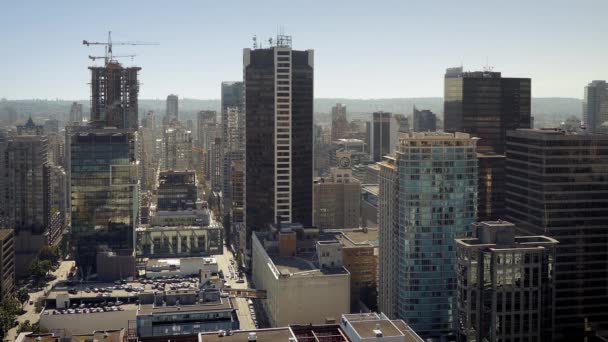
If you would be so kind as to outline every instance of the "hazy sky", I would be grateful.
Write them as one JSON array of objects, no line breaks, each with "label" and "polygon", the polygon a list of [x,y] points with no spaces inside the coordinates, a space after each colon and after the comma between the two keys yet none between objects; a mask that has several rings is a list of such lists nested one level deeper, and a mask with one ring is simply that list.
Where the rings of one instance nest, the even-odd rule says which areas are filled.
[{"label": "hazy sky", "polygon": [[137,53],[134,63],[142,67],[140,98],[164,98],[171,92],[187,98],[219,98],[220,81],[242,79],[242,48],[251,47],[254,33],[261,39],[274,36],[279,25],[293,37],[294,49],[315,49],[315,96],[359,98],[426,97],[443,95],[443,74],[446,67],[462,65],[468,70],[481,69],[487,61],[506,76],[532,77],[533,97],[582,97],[584,85],[593,79],[608,79],[608,0],[570,0],[388,1],[375,0],[241,1],[216,0],[212,1],[95,1],[20,1],[0,1],[0,97],[11,99],[36,98],[85,99],[89,97],[88,54],[103,55],[103,47],[85,47],[81,40],[105,41],[108,30],[112,30],[114,41],[158,41],[160,46],[140,46],[114,47],[117,54]]}]

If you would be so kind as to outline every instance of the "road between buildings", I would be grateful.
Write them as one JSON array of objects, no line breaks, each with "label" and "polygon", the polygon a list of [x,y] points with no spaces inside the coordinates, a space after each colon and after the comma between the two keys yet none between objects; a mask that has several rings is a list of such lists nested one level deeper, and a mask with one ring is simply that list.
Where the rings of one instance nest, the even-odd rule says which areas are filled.
[{"label": "road between buildings", "polygon": [[[57,278],[45,284],[47,285],[41,290],[36,292],[29,292],[30,298],[24,306],[25,313],[17,317],[17,322],[22,323],[29,320],[32,325],[40,320],[40,313],[37,313],[35,306],[38,300],[51,290],[50,289],[58,282],[67,279],[70,270],[74,264],[74,261],[62,261],[56,271],[50,272]],[[16,341],[17,332],[17,326],[8,331],[5,337],[5,340],[10,341]],[[28,304],[33,301],[32,305]]]}]

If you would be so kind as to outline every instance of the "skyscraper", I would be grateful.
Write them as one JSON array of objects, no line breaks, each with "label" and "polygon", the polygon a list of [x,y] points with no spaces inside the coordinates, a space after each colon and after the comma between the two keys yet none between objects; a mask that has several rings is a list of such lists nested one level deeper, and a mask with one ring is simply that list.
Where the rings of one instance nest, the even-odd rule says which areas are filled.
[{"label": "skyscraper", "polygon": [[97,263],[98,254],[110,252],[123,256],[133,256],[135,227],[138,223],[139,197],[138,175],[136,159],[136,133],[128,130],[87,128],[71,135],[71,182],[72,242],[75,254],[76,263],[83,277],[97,273],[99,265]]},{"label": "skyscraper", "polygon": [[464,237],[471,233],[471,223],[476,222],[477,186],[477,173],[476,144],[478,139],[464,133],[425,132],[427,133],[405,133],[400,136],[397,153],[399,188],[399,225],[398,248],[397,316],[405,320],[421,335],[429,337],[438,337],[450,332],[452,328],[454,307],[456,292],[455,252],[454,239]]},{"label": "skyscraper", "polygon": [[243,49],[246,126],[246,190],[246,224],[249,229],[266,230],[269,224],[281,222],[296,222],[309,227],[312,223],[313,113],[313,50],[301,51],[291,49],[291,37],[279,35],[276,41],[276,45],[268,48],[253,49]]},{"label": "skyscraper", "polygon": [[504,219],[505,211],[505,156],[488,152],[488,153],[477,153],[479,174],[478,185],[478,221],[492,221]]},{"label": "skyscraper", "polygon": [[229,124],[228,111],[231,107],[233,112],[235,110],[243,116],[243,82],[222,82],[221,87],[221,111],[222,133],[224,144],[228,143],[227,142],[228,135],[228,128]]},{"label": "skyscraper", "polygon": [[399,178],[397,161],[394,155],[384,156],[383,162],[378,163],[380,169],[379,178],[379,212],[378,216],[379,232],[379,273],[378,296],[378,305],[379,311],[392,318],[396,317],[398,300],[397,287],[399,275],[398,261],[399,249]]},{"label": "skyscraper", "polygon": [[417,132],[436,131],[437,129],[437,117],[432,111],[428,110],[420,110],[414,107],[413,114],[413,131]]},{"label": "skyscraper", "polygon": [[394,150],[397,139],[397,131],[398,127],[392,117],[392,114],[387,112],[380,111],[372,113],[372,120],[368,123],[367,132],[367,137],[371,160],[375,162],[380,162],[383,156],[390,154]]},{"label": "skyscraper", "polygon": [[480,138],[478,149],[481,152],[492,151],[498,154],[504,153],[506,131],[521,128],[531,128],[531,80],[527,78],[508,78],[502,77],[500,72],[485,71],[465,72],[460,68],[447,68],[444,84],[444,130],[448,132],[464,132]]},{"label": "skyscraper", "polygon": [[163,142],[164,146],[163,151],[162,170],[176,170],[184,171],[193,169],[192,146],[193,148],[191,132],[190,132],[179,124],[174,127],[169,128],[168,127],[164,133]]},{"label": "skyscraper", "polygon": [[82,104],[77,103],[73,102],[70,109],[69,118],[69,124],[75,124],[79,125],[82,124],[83,120],[83,108]]},{"label": "skyscraper", "polygon": [[[222,144],[221,169],[222,175],[221,179],[222,183],[221,187],[224,212],[224,226],[228,243],[230,243],[233,233],[231,217],[231,208],[233,201],[231,187],[231,181],[232,161],[243,160],[244,156],[244,146],[245,138],[243,94],[243,82],[222,82],[221,87],[221,104]],[[242,202],[242,198],[236,201]]]},{"label": "skyscraper", "polygon": [[124,67],[116,61],[110,61],[103,67],[88,67],[91,71],[91,88],[92,92],[91,105],[91,113],[90,120],[92,124],[99,128],[106,127],[115,127],[121,129],[126,129],[137,130],[139,122],[138,119],[138,94],[139,90],[138,73],[141,68],[137,67]]},{"label": "skyscraper", "polygon": [[[585,91],[583,103],[583,120],[588,132],[595,133],[599,133],[603,123],[608,122],[608,83],[603,80],[594,80],[585,87]],[[608,130],[608,127],[604,127],[604,131]]]},{"label": "skyscraper", "polygon": [[331,131],[331,138],[332,142],[342,138],[348,138],[346,136],[349,126],[347,118],[347,112],[345,104],[337,103],[332,109],[332,113],[331,118],[332,122]]},{"label": "skyscraper", "polygon": [[456,239],[458,288],[457,295],[457,320],[454,327],[459,341],[552,341],[552,334],[554,313],[553,304],[555,248],[558,243],[555,239],[544,236],[516,236],[516,227],[511,223],[504,221],[487,221],[473,224],[477,231],[477,237]]},{"label": "skyscraper", "polygon": [[217,111],[205,110],[201,111],[197,114],[197,131],[198,147],[204,150],[209,149],[214,140],[217,136],[215,127],[217,123]]},{"label": "skyscraper", "polygon": [[167,96],[166,103],[166,117],[172,117],[179,120],[178,96],[177,95],[171,94]]},{"label": "skyscraper", "polygon": [[537,235],[544,235],[558,240],[555,259],[555,315],[556,341],[582,341],[586,319],[592,325],[604,325],[608,323],[608,249],[605,244],[608,239],[608,218],[607,214],[608,194],[608,135],[596,134],[580,134],[554,130],[521,129],[507,132],[506,170],[506,220],[515,224],[522,231]]}]

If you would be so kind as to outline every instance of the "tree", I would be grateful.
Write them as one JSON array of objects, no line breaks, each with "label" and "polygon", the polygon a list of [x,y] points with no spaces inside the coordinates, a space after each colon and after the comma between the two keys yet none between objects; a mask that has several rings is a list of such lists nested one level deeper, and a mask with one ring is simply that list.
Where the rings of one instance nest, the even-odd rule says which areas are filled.
[{"label": "tree", "polygon": [[40,334],[45,333],[49,332],[47,331],[49,330],[43,327],[38,323],[31,324],[29,320],[26,321],[22,323],[21,323],[17,329],[17,333],[27,332],[31,332],[35,334]]},{"label": "tree", "polygon": [[3,338],[8,330],[10,330],[14,325],[17,316],[20,312],[20,305],[17,299],[10,297],[6,297],[0,304],[0,332]]},{"label": "tree", "polygon": [[50,261],[53,266],[54,264],[54,266],[58,264],[61,257],[61,255],[60,250],[58,246],[54,246],[44,245],[40,250],[38,254],[38,259],[42,261],[46,260]]},{"label": "tree", "polygon": [[52,267],[51,262],[48,260],[42,260],[35,259],[32,263],[30,267],[30,272],[35,281],[35,282],[39,283],[43,280],[44,280],[47,274]]},{"label": "tree", "polygon": [[15,295],[16,299],[21,303],[22,310],[24,305],[28,300],[29,300],[30,296],[26,288],[20,288],[16,293]]}]

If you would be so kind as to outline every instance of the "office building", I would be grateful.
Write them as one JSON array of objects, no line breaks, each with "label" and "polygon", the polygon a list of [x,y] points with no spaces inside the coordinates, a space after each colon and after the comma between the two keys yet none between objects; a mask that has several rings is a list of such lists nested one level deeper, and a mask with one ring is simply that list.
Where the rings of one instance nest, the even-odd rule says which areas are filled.
[{"label": "office building", "polygon": [[48,119],[44,121],[43,128],[44,135],[55,134],[59,133],[59,121],[56,119]]},{"label": "office building", "polygon": [[583,103],[583,121],[588,132],[595,133],[606,133],[608,129],[605,124],[603,131],[601,126],[608,121],[608,83],[603,80],[594,80],[585,87],[585,91]]},{"label": "office building", "polygon": [[351,310],[355,311],[360,307],[359,303],[361,302],[368,307],[376,306],[377,300],[378,252],[378,229],[358,228],[356,229],[348,229],[337,231],[325,231],[316,244],[317,255],[319,259],[319,267],[322,269],[328,267],[344,267],[350,274]]},{"label": "office building", "polygon": [[135,228],[138,223],[139,199],[139,190],[136,151],[137,134],[129,130],[111,129],[90,129],[73,133],[71,137],[70,151],[71,165],[70,177],[71,207],[71,228],[72,246],[77,266],[83,278],[97,273],[97,254],[112,252],[119,256],[133,257]]},{"label": "office building", "polygon": [[222,134],[223,140],[226,145],[232,136],[230,133],[230,127],[235,126],[235,122],[242,121],[243,119],[243,82],[222,82],[221,87],[221,112]]},{"label": "office building", "polygon": [[173,94],[171,94],[167,96],[166,103],[166,111],[165,115],[166,117],[173,118],[179,120],[179,109],[178,105],[179,99],[178,101],[178,96]]},{"label": "office building", "polygon": [[339,139],[347,138],[347,136],[349,129],[349,124],[347,118],[347,113],[346,106],[338,102],[332,109],[331,118],[332,122],[331,129],[331,142],[335,141]]},{"label": "office building", "polygon": [[414,107],[413,112],[413,131],[418,132],[437,131],[437,118],[435,114],[431,111],[426,109],[420,110]]},{"label": "office building", "polygon": [[338,152],[339,162],[340,166],[336,168],[331,168],[331,177],[315,179],[313,187],[313,224],[321,229],[339,229],[359,227],[360,217],[360,209],[361,187],[360,182],[352,177],[352,171],[350,167],[350,153],[346,152]]},{"label": "office building", "polygon": [[449,132],[463,132],[479,138],[478,152],[485,152],[492,151],[498,154],[504,154],[506,131],[515,129],[531,127],[531,78],[510,78],[502,77],[500,72],[486,71],[464,72],[462,67],[447,69],[444,82],[444,131]]},{"label": "office building", "polygon": [[39,136],[45,134],[43,125],[36,125],[33,121],[31,117],[29,117],[25,124],[21,125],[17,125],[17,135],[28,135]]},{"label": "office building", "polygon": [[193,145],[191,132],[179,125],[169,128],[164,131],[163,142],[164,146],[163,151],[162,170],[178,170],[183,171],[188,170],[192,170],[194,165],[193,161],[192,150]]},{"label": "office building", "polygon": [[369,153],[372,161],[377,162],[381,161],[383,156],[389,154],[394,150],[397,139],[397,125],[391,113],[379,111],[372,114],[372,120],[367,125],[367,143],[369,147]]},{"label": "office building", "polygon": [[506,159],[504,155],[495,154],[491,152],[485,153],[477,153],[479,178],[478,179],[478,221],[493,221],[505,218],[505,167]]},{"label": "office building", "polygon": [[[209,222],[205,225],[195,223],[189,224],[183,221],[172,220],[172,225],[142,225],[136,229],[136,255],[140,258],[177,258],[207,256],[218,255],[223,253],[223,229],[221,225],[215,221]],[[172,218],[178,218],[178,214]]]},{"label": "office building", "polygon": [[191,170],[187,171],[163,171],[159,173],[158,187],[157,192],[157,210],[162,211],[195,210],[197,199],[197,182],[195,172]]},{"label": "office building", "polygon": [[397,286],[398,299],[397,316],[407,322],[424,337],[439,337],[449,333],[452,329],[454,307],[456,292],[455,254],[454,239],[464,237],[471,233],[471,224],[477,220],[477,184],[478,174],[476,152],[477,139],[466,133],[416,132],[401,134],[397,151],[399,190],[399,250],[397,256],[399,272]]},{"label": "office building", "polygon": [[379,272],[378,289],[378,309],[389,317],[396,317],[398,293],[397,295],[397,287],[399,270],[398,266],[399,244],[399,189],[400,187],[397,161],[394,155],[384,156],[383,162],[378,163],[380,169],[379,180],[379,187],[378,206],[380,211],[378,215],[379,237]]},{"label": "office building", "polygon": [[214,141],[210,148],[208,157],[210,161],[210,184],[212,191],[217,192],[221,192],[223,184],[222,181],[223,162],[222,157],[222,139],[218,136]]},{"label": "office building", "polygon": [[398,130],[397,128],[398,133],[406,133],[410,131],[409,118],[406,116],[402,114],[396,114],[395,113],[394,118],[397,124]]},{"label": "office building", "polygon": [[13,294],[15,283],[15,257],[14,234],[14,229],[0,229],[0,298],[3,299]]},{"label": "office building", "polygon": [[555,248],[558,243],[555,239],[544,236],[516,236],[516,226],[505,221],[487,221],[474,224],[478,237],[456,239],[457,269],[457,306],[455,328],[458,341],[552,341],[555,268]]},{"label": "office building", "polygon": [[252,269],[253,279],[256,289],[266,291],[266,299],[262,300],[263,307],[268,317],[271,326],[283,326],[289,324],[315,324],[324,323],[326,319],[338,319],[342,314],[350,312],[350,274],[343,266],[336,264],[323,267],[314,264],[315,256],[314,247],[319,238],[319,230],[315,228],[304,228],[300,225],[281,223],[280,227],[274,227],[270,230],[263,232],[253,232],[252,237]]},{"label": "office building", "polygon": [[269,224],[281,222],[297,222],[307,226],[312,225],[313,141],[313,81],[314,59],[312,50],[300,51],[291,49],[291,37],[279,35],[275,45],[268,48],[248,49],[243,50],[246,129],[246,188],[245,192],[246,222],[247,229],[264,230]]},{"label": "office building", "polygon": [[73,124],[79,125],[83,123],[84,118],[83,113],[83,108],[82,104],[77,103],[73,102],[70,108],[69,118],[68,120],[68,124],[72,125]]},{"label": "office building", "polygon": [[99,128],[108,127],[115,127],[119,129],[124,129],[137,130],[139,124],[138,115],[138,96],[139,90],[138,73],[141,68],[137,67],[124,67],[120,64],[114,61],[109,61],[104,67],[88,67],[91,71],[91,110],[90,123]]},{"label": "office building", "polygon": [[44,184],[45,167],[47,163],[47,137],[40,135],[20,135],[9,137],[6,151],[7,183],[9,228],[15,228],[17,233],[22,229],[31,228],[42,232],[47,222],[47,214],[48,210],[46,201],[47,193]]},{"label": "office building", "polygon": [[555,315],[556,341],[582,340],[586,322],[595,326],[607,325],[608,318],[608,270],[605,266],[608,261],[608,251],[606,247],[608,218],[606,214],[608,201],[608,136],[600,134],[578,134],[556,130],[521,129],[507,133],[506,172],[506,220],[513,223],[523,232],[536,235],[544,235],[558,240],[555,259]]},{"label": "office building", "polygon": [[211,144],[216,137],[221,137],[216,133],[217,117],[217,111],[206,110],[198,112],[197,117],[197,131],[198,147],[205,150],[209,148]]},{"label": "office building", "polygon": [[361,227],[369,227],[378,228],[379,198],[379,184],[362,184],[361,189]]}]

